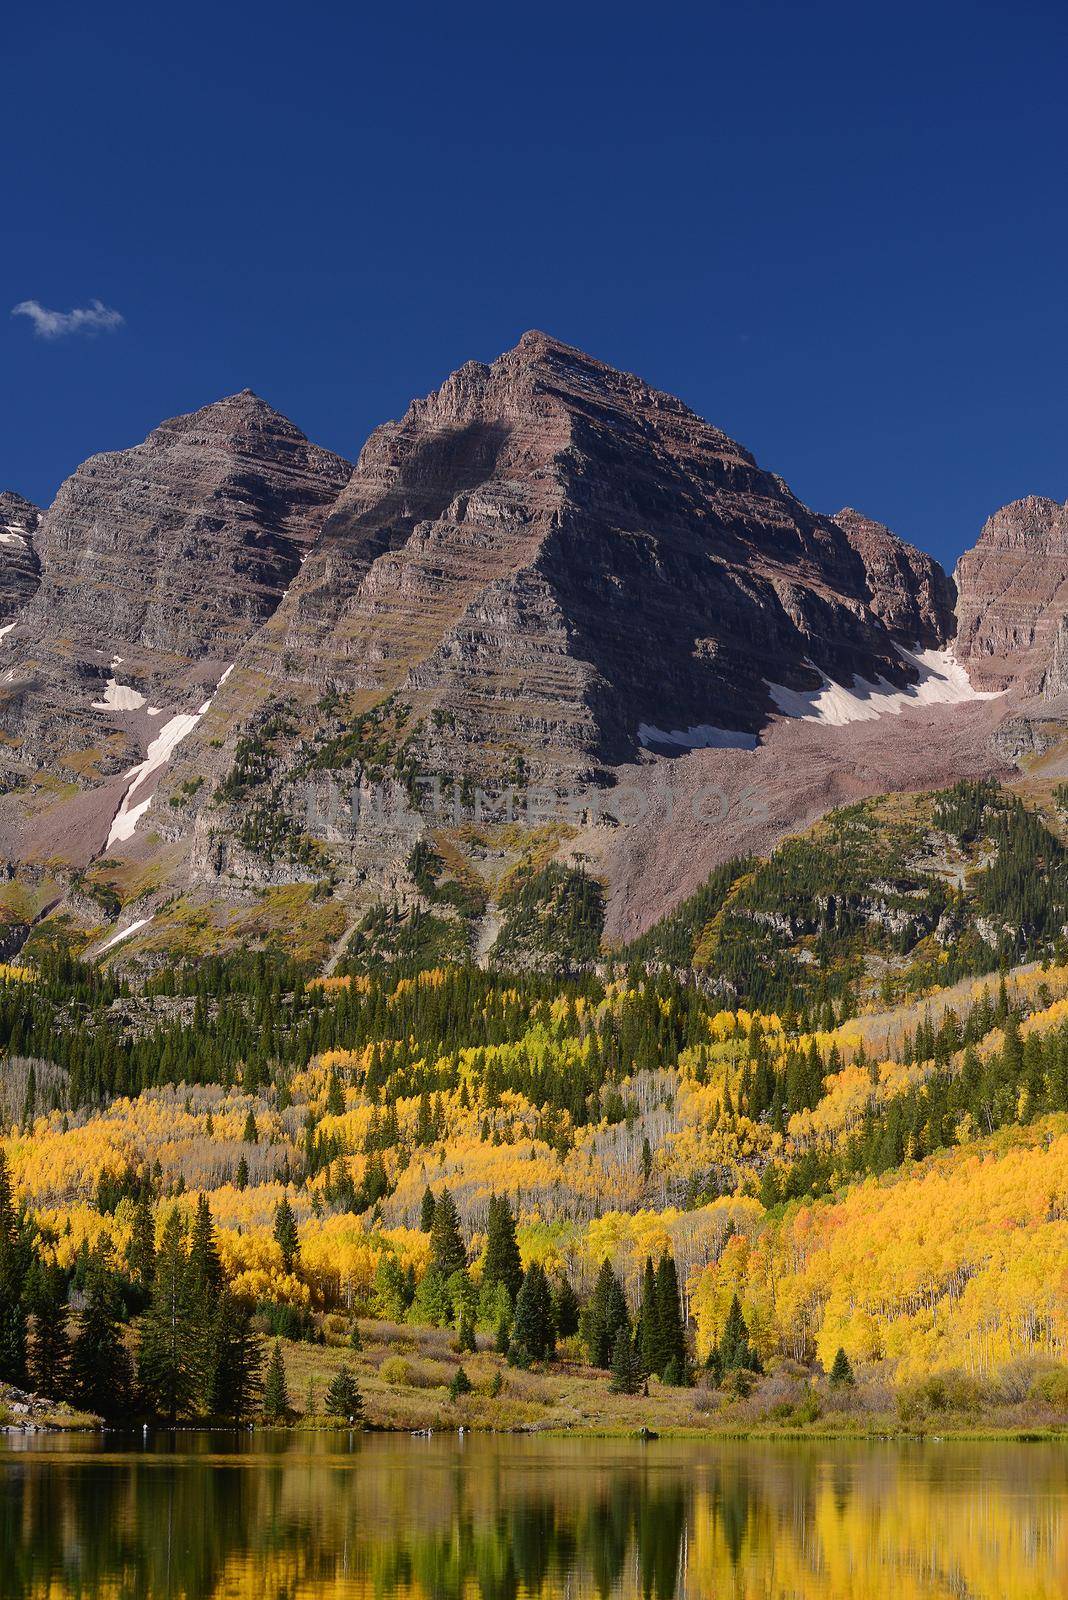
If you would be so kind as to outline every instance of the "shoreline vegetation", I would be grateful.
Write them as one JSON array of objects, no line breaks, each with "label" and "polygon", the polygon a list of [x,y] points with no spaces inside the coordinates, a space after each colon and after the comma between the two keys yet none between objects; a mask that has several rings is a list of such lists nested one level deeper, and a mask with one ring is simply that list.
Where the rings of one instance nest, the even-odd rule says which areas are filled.
[{"label": "shoreline vegetation", "polygon": [[[278,1340],[287,1397],[296,1396],[283,1415],[268,1418],[261,1410],[242,1419],[208,1416],[161,1419],[144,1413],[110,1421],[0,1383],[0,1435],[83,1433],[141,1439],[142,1430],[254,1434],[283,1431],[294,1436],[360,1431],[398,1435],[476,1433],[614,1439],[856,1443],[946,1441],[1050,1442],[1068,1439],[1068,1411],[1029,1398],[993,1405],[952,1378],[891,1391],[872,1375],[858,1374],[852,1385],[837,1386],[792,1364],[761,1378],[747,1395],[732,1395],[712,1385],[706,1373],[697,1373],[692,1387],[676,1387],[650,1380],[647,1394],[623,1395],[613,1390],[611,1374],[572,1359],[523,1370],[510,1366],[483,1337],[475,1351],[459,1352],[446,1331],[361,1318],[357,1353],[349,1344]],[[352,1373],[360,1400],[353,1419],[326,1411],[326,1398],[340,1370]],[[471,1384],[470,1392],[454,1393],[455,1374],[462,1369]]]}]

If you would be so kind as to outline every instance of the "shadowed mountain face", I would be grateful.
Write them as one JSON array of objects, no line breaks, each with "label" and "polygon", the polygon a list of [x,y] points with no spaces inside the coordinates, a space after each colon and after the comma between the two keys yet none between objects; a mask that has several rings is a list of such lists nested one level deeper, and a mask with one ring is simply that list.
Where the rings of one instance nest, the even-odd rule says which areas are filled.
[{"label": "shadowed mountain face", "polygon": [[40,568],[34,541],[41,515],[37,507],[16,494],[7,491],[0,493],[0,628],[8,623],[33,595],[38,585]]},{"label": "shadowed mountain face", "polygon": [[536,332],[490,366],[469,363],[402,419],[375,432],[294,585],[248,656],[277,675],[284,654],[310,682],[342,691],[394,694],[412,710],[416,750],[435,769],[499,778],[521,756],[525,770],[553,779],[626,759],[660,733],[717,728],[754,736],[775,709],[767,684],[817,691],[824,675],[849,685],[855,677],[905,686],[915,676],[894,645],[943,644],[952,630],[951,587],[937,565],[870,524],[867,538],[807,509],[741,447],[674,399]]}]

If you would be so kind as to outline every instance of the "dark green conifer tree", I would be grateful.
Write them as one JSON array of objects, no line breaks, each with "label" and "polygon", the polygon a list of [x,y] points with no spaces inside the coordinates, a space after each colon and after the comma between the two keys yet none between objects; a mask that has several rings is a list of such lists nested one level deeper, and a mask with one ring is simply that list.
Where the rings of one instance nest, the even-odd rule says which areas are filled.
[{"label": "dark green conifer tree", "polygon": [[432,1189],[427,1184],[422,1197],[420,1215],[420,1227],[423,1232],[429,1233],[433,1226],[436,1203]]},{"label": "dark green conifer tree", "polygon": [[225,1288],[220,1291],[211,1324],[210,1338],[205,1342],[211,1357],[206,1403],[209,1415],[230,1417],[239,1423],[255,1413],[263,1392],[263,1343],[253,1330],[251,1310],[247,1303],[235,1297]]},{"label": "dark green conifer tree", "polygon": [[454,1273],[466,1269],[466,1251],[460,1226],[459,1215],[454,1201],[448,1189],[443,1189],[436,1201],[432,1226],[430,1232],[431,1261],[433,1267],[447,1280]]},{"label": "dark green conifer tree", "polygon": [[644,1388],[645,1378],[642,1360],[631,1338],[629,1326],[624,1322],[618,1328],[613,1346],[610,1389],[614,1392],[629,1395],[638,1394]]},{"label": "dark green conifer tree", "polygon": [[449,1384],[449,1392],[450,1400],[454,1403],[461,1397],[472,1392],[473,1386],[465,1370],[461,1364],[456,1370]]},{"label": "dark green conifer tree", "polygon": [[646,1373],[659,1375],[660,1346],[659,1307],[656,1272],[651,1259],[647,1257],[643,1269],[639,1308],[635,1330],[634,1345]]},{"label": "dark green conifer tree", "polygon": [[121,1301],[106,1250],[102,1248],[90,1256],[85,1271],[85,1303],[79,1314],[70,1356],[71,1394],[75,1405],[110,1420],[120,1419],[129,1411],[132,1383],[132,1366],[123,1338],[121,1320]]},{"label": "dark green conifer tree", "polygon": [[830,1384],[835,1387],[851,1387],[856,1383],[852,1367],[843,1347],[839,1347],[836,1353],[829,1377]]},{"label": "dark green conifer tree", "polygon": [[362,1419],[363,1407],[362,1397],[355,1377],[347,1365],[343,1365],[334,1376],[326,1392],[324,1403],[327,1413],[354,1422]]},{"label": "dark green conifer tree", "polygon": [[212,1305],[223,1286],[224,1276],[216,1242],[214,1224],[207,1196],[202,1194],[198,1197],[188,1256],[188,1267],[190,1287],[195,1298],[206,1307]]},{"label": "dark green conifer tree", "polygon": [[490,1196],[487,1226],[487,1240],[482,1279],[483,1285],[503,1285],[514,1304],[523,1280],[523,1270],[516,1235],[516,1221],[506,1197]]},{"label": "dark green conifer tree", "polygon": [[6,1159],[0,1150],[0,1380],[22,1386],[26,1379],[27,1319],[23,1295],[29,1262],[29,1252],[23,1239],[20,1221],[15,1209]]},{"label": "dark green conifer tree", "polygon": [[525,1274],[516,1299],[508,1357],[518,1365],[551,1359],[555,1350],[555,1332],[552,1294],[543,1266],[534,1261]]},{"label": "dark green conifer tree", "polygon": [[150,1289],[154,1272],[156,1250],[155,1237],[155,1222],[149,1189],[147,1183],[141,1187],[134,1213],[131,1237],[127,1251],[127,1263],[133,1280],[144,1295]]},{"label": "dark green conifer tree", "polygon": [[676,1267],[672,1256],[666,1250],[659,1261],[656,1276],[656,1299],[658,1374],[665,1382],[680,1386],[687,1383],[687,1357],[683,1314]]},{"label": "dark green conifer tree", "polygon": [[35,1391],[56,1400],[68,1399],[70,1382],[70,1343],[68,1325],[68,1310],[65,1274],[57,1267],[37,1264],[27,1281],[26,1301],[32,1317],[32,1335],[29,1357],[29,1377]]},{"label": "dark green conifer tree", "polygon": [[138,1386],[144,1403],[152,1413],[174,1424],[179,1417],[193,1414],[204,1379],[204,1355],[205,1331],[199,1322],[203,1310],[194,1293],[185,1249],[180,1215],[174,1207],[165,1222],[158,1252],[150,1303],[141,1324],[137,1363]]},{"label": "dark green conifer tree", "polygon": [[739,1297],[734,1294],[723,1330],[714,1353],[719,1371],[724,1374],[730,1371],[739,1370],[761,1373],[763,1369],[760,1359],[750,1341],[748,1328],[743,1315]]},{"label": "dark green conifer tree", "polygon": [[580,1308],[578,1298],[569,1280],[565,1277],[560,1280],[555,1289],[553,1301],[553,1313],[558,1338],[569,1338],[579,1331]]},{"label": "dark green conifer tree", "polygon": [[276,1340],[269,1359],[264,1389],[263,1406],[264,1416],[270,1421],[284,1420],[289,1413],[290,1403],[280,1341]]},{"label": "dark green conifer tree", "polygon": [[629,1318],[622,1287],[607,1257],[602,1265],[591,1300],[582,1317],[582,1330],[591,1363],[606,1370],[610,1366],[618,1332],[623,1325],[629,1326]]},{"label": "dark green conifer tree", "polygon": [[290,1274],[296,1268],[299,1252],[299,1237],[295,1215],[287,1199],[283,1197],[276,1210],[273,1230],[275,1240],[281,1252],[283,1271]]}]

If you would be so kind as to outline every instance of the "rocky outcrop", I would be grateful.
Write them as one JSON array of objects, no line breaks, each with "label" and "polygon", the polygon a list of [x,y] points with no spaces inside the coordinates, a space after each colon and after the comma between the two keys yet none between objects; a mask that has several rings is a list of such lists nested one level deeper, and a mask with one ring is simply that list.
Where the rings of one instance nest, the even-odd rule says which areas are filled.
[{"label": "rocky outcrop", "polygon": [[880,618],[893,637],[908,647],[937,648],[955,634],[956,587],[935,559],[898,538],[890,529],[847,506],[833,518],[863,563],[867,585],[866,600],[873,613]]},{"label": "rocky outcrop", "polygon": [[959,593],[957,653],[978,689],[1001,690],[1015,685],[1020,692],[1059,692],[1053,683],[1063,675],[1063,644],[1058,654],[1057,637],[1068,606],[1068,508],[1050,499],[1029,497],[1004,506],[987,521],[974,548],[961,557],[955,574]]},{"label": "rocky outcrop", "polygon": [[409,751],[428,770],[499,779],[520,772],[553,781],[596,774],[645,746],[677,749],[727,731],[752,739],[776,711],[768,682],[802,691],[859,677],[906,687],[915,675],[896,648],[897,641],[943,643],[948,629],[947,587],[934,565],[880,530],[876,580],[851,534],[803,505],[743,448],[677,400],[537,332],[491,364],[469,363],[403,417],[372,435],[345,490],[282,605],[250,647],[246,661],[282,679],[295,673],[309,685],[377,699],[389,694],[410,710]]},{"label": "rocky outcrop", "polygon": [[0,628],[8,624],[32,597],[38,587],[40,568],[34,542],[41,514],[36,506],[11,491],[0,492]]}]

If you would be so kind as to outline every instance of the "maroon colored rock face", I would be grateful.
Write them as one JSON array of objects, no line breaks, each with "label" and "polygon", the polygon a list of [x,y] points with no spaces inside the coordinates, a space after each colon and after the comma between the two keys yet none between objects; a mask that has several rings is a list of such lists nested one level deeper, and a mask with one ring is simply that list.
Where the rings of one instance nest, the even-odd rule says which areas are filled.
[{"label": "maroon colored rock face", "polygon": [[985,523],[976,546],[961,557],[955,574],[959,591],[957,652],[978,689],[1003,689],[1015,684],[1028,692],[1040,689],[1051,671],[1059,675],[1063,668],[1063,644],[1058,651],[1058,633],[1068,608],[1068,508],[1046,498],[1029,497],[1001,508]]},{"label": "maroon colored rock face", "polygon": [[136,658],[146,675],[171,674],[175,665],[207,656],[228,661],[276,606],[350,472],[349,464],[309,443],[295,427],[248,390],[164,423],[136,448],[92,457],[63,484],[38,533],[43,579],[28,621],[41,641],[65,638],[75,656]]},{"label": "maroon colored rock face", "polygon": [[[917,680],[908,650],[942,648],[955,634],[954,585],[934,561],[852,509],[831,518],[812,512],[742,447],[673,398],[536,332],[491,364],[470,363],[369,438],[354,472],[247,391],[160,426],[141,446],[85,462],[19,546],[33,572],[0,567],[0,603],[18,617],[0,659],[0,853],[79,865],[104,852],[156,860],[159,884],[230,896],[329,869],[339,897],[359,906],[411,894],[408,836],[366,848],[326,839],[323,853],[285,854],[302,827],[302,786],[405,771],[549,787],[677,782],[683,799],[710,784],[730,801],[726,823],[712,832],[700,807],[686,823],[582,827],[580,846],[610,887],[610,928],[621,935],[648,925],[725,855],[760,848],[841,800],[996,769],[999,724],[1022,703],[1020,670],[1051,697],[1068,687],[1065,511],[1049,501],[1005,508],[961,565],[960,652],[979,689],[1015,688],[1007,700],[936,705],[928,693],[903,707],[864,701]],[[153,770],[143,817],[106,844],[133,767],[175,714],[196,711],[215,696]],[[829,690],[821,721],[784,721],[781,707],[812,716],[804,691]],[[63,796],[35,781],[41,772],[63,778]]]},{"label": "maroon colored rock face", "polygon": [[903,687],[912,677],[895,643],[942,643],[951,629],[948,582],[934,564],[880,530],[864,537],[808,510],[744,449],[673,398],[535,332],[489,367],[470,362],[398,422],[377,430],[286,599],[249,651],[249,662],[280,675],[284,655],[310,683],[377,696],[392,692],[413,711],[414,751],[435,770],[499,777],[516,767],[552,780],[625,760],[660,733],[714,727],[755,735],[775,709],[766,682],[815,690],[822,673],[839,682],[883,677]]},{"label": "maroon colored rock face", "polygon": [[[247,391],[163,424],[136,448],[92,457],[65,482],[33,534],[41,578],[6,644],[0,701],[5,730],[17,736],[17,763],[64,769],[92,782],[126,768],[163,724],[136,717],[149,701],[163,713],[196,708],[249,637],[275,609],[350,472],[349,463],[309,443],[294,425]],[[106,689],[115,674],[124,693]]]},{"label": "maroon colored rock face", "polygon": [[867,581],[867,602],[896,640],[911,648],[917,644],[936,649],[956,632],[954,610],[957,592],[952,581],[932,557],[899,539],[890,529],[846,507],[833,518],[863,562]]}]

